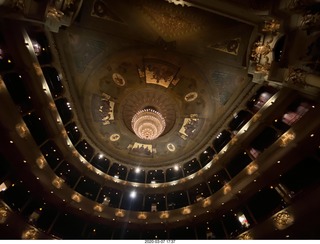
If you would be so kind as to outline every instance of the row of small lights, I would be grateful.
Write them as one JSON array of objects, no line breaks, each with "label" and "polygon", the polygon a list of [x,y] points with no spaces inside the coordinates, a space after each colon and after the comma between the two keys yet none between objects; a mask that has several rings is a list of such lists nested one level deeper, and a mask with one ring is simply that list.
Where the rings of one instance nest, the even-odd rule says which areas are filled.
[{"label": "row of small lights", "polygon": [[[134,191],[130,194],[130,195],[133,199],[136,195],[135,191]],[[310,137],[313,137],[314,135],[315,134],[311,134]],[[277,161],[278,165],[280,162],[281,161]],[[10,141],[10,143],[13,143],[13,141]],[[255,169],[253,170],[256,170],[256,167],[254,167]],[[139,172],[139,169],[136,171]],[[52,150],[55,151],[55,149]],[[253,181],[256,182],[256,180]]]}]

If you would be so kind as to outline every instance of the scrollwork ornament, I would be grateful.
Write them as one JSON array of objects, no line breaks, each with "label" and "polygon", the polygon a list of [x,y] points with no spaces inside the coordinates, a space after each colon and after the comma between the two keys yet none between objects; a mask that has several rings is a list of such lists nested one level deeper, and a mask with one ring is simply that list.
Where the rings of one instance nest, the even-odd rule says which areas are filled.
[{"label": "scrollwork ornament", "polygon": [[282,135],[279,141],[280,145],[280,147],[286,147],[289,143],[295,139],[295,133],[292,131],[288,131]]},{"label": "scrollwork ornament", "polygon": [[264,27],[262,29],[263,33],[264,32],[270,33],[275,35],[278,34],[280,28],[280,24],[279,21],[273,19],[271,20],[266,20],[264,23]]},{"label": "scrollwork ornament", "polygon": [[265,75],[268,75],[271,68],[271,64],[272,63],[268,62],[268,58],[267,61],[264,63],[263,64],[259,63],[254,64],[255,70],[255,71],[253,72],[258,73]]},{"label": "scrollwork ornament", "polygon": [[297,86],[299,87],[303,87],[307,85],[306,80],[306,78],[307,72],[299,68],[291,68],[290,70],[289,68],[289,73],[284,82],[288,84],[289,85]]},{"label": "scrollwork ornament", "polygon": [[274,224],[275,224],[277,228],[281,230],[286,228],[292,224],[294,219],[293,220],[293,216],[288,213],[287,211],[281,211],[273,217]]},{"label": "scrollwork ornament", "polygon": [[318,27],[320,23],[320,13],[313,13],[315,14],[309,13],[305,13],[302,17],[300,21],[300,28],[304,30],[306,30],[310,29],[314,27]]},{"label": "scrollwork ornament", "polygon": [[268,44],[270,44],[270,41],[264,44],[260,41],[258,41],[254,43],[251,54],[251,59],[258,63],[260,59],[261,56],[267,59],[267,63],[269,60],[267,57],[267,56],[271,51],[272,53],[272,47]]}]

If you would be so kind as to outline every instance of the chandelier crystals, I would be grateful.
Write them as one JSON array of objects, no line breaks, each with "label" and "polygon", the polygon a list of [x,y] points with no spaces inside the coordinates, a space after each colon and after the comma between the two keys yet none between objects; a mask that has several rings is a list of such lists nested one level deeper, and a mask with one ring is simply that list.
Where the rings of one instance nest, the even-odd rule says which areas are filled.
[{"label": "chandelier crystals", "polygon": [[125,97],[123,97],[122,102],[119,107],[119,114],[123,120],[124,124],[131,133],[130,136],[136,137],[133,140],[140,138],[149,142],[165,135],[170,131],[171,131],[176,121],[176,114],[179,110],[178,104],[175,100],[175,97],[166,90],[159,89],[152,86],[138,89],[129,90]]},{"label": "chandelier crystals", "polygon": [[166,125],[166,122],[164,118],[161,113],[152,108],[146,108],[137,112],[133,117],[131,121],[131,126],[134,132],[139,138],[147,140],[153,140],[157,138],[162,134],[165,129]]}]

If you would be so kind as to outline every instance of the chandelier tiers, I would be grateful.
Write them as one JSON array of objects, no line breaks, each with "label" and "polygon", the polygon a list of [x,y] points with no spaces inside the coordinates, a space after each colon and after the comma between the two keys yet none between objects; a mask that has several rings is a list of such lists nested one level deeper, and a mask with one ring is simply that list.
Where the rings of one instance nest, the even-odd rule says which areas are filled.
[{"label": "chandelier tiers", "polygon": [[119,106],[119,113],[125,125],[130,132],[130,136],[134,136],[130,140],[142,139],[149,141],[157,139],[160,140],[165,135],[170,132],[176,123],[176,113],[180,112],[179,101],[177,101],[175,96],[164,89],[160,89],[150,85],[150,86],[138,88],[128,89],[127,93],[121,100],[122,102]]},{"label": "chandelier tiers", "polygon": [[150,108],[144,108],[146,109],[139,110],[133,117],[131,121],[131,126],[135,134],[140,138],[146,140],[153,140],[159,137],[164,131],[166,127],[166,122],[164,118],[161,113],[160,113],[154,109]]}]

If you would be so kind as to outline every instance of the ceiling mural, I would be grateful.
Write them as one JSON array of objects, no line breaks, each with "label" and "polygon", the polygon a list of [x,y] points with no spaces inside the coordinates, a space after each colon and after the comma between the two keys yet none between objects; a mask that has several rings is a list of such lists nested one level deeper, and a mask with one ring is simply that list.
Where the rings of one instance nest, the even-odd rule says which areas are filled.
[{"label": "ceiling mural", "polygon": [[[144,57],[135,49],[126,54],[120,53],[108,58],[89,78],[97,81],[95,86],[89,81],[85,89],[87,93],[84,106],[84,112],[93,135],[101,135],[95,138],[95,142],[101,146],[118,160],[122,162],[152,162],[155,166],[157,162],[169,162],[179,157],[185,157],[191,154],[192,149],[201,145],[194,139],[207,137],[210,127],[210,120],[215,110],[215,100],[211,95],[212,90],[206,84],[206,79],[195,64],[177,62],[173,63],[166,57],[156,59],[152,57],[159,52],[155,50],[148,50],[150,57]],[[158,138],[154,140],[146,140],[138,137],[134,128],[134,118],[144,111],[153,111],[163,118],[165,127]],[[141,133],[151,133],[148,129],[159,126],[156,118],[151,118],[148,112],[144,118],[146,126]],[[185,77],[197,76],[197,79],[192,79],[192,86]],[[186,92],[185,87],[193,88],[191,92]],[[91,103],[90,109],[86,104]],[[146,67],[140,69],[136,67]]]},{"label": "ceiling mural", "polygon": [[[70,74],[70,89],[75,89],[74,99],[79,99],[82,123],[84,123],[88,137],[95,146],[108,154],[112,160],[126,164],[143,164],[154,167],[158,165],[169,164],[192,157],[197,150],[204,147],[213,134],[212,127],[223,114],[225,104],[240,93],[248,80],[242,65],[247,46],[253,27],[235,20],[196,9],[178,6],[159,1],[134,1],[115,2],[108,0],[94,0],[85,3],[92,8],[91,12],[83,15],[77,25],[57,34],[56,39],[60,52],[65,53]],[[119,20],[130,24],[126,25],[118,25]],[[126,17],[120,20],[117,16]]]},{"label": "ceiling mural", "polygon": [[152,144],[146,144],[135,142],[133,143],[135,144],[129,144],[127,148],[129,149],[129,153],[134,154],[139,156],[148,157],[152,157],[153,155],[153,151],[156,151],[153,148]]},{"label": "ceiling mural", "polygon": [[109,125],[112,120],[113,122],[114,118],[114,112],[115,102],[111,100],[113,99],[108,94],[102,93],[101,96],[97,95],[98,94],[93,94],[92,99],[92,105],[93,117],[95,121],[100,121],[105,125]]},{"label": "ceiling mural", "polygon": [[186,118],[184,118],[183,124],[180,129],[179,132],[181,138],[185,140],[192,137],[196,134],[197,130],[199,130],[200,126],[200,121],[198,115],[199,114],[190,114],[190,116]]},{"label": "ceiling mural", "polygon": [[149,84],[154,84],[162,86],[166,88],[167,88],[171,85],[175,85],[179,82],[179,78],[177,76],[179,69],[180,68],[170,63],[164,62],[160,60],[154,59],[144,59],[144,65],[143,70],[139,69],[140,78],[145,79],[145,82]]}]

